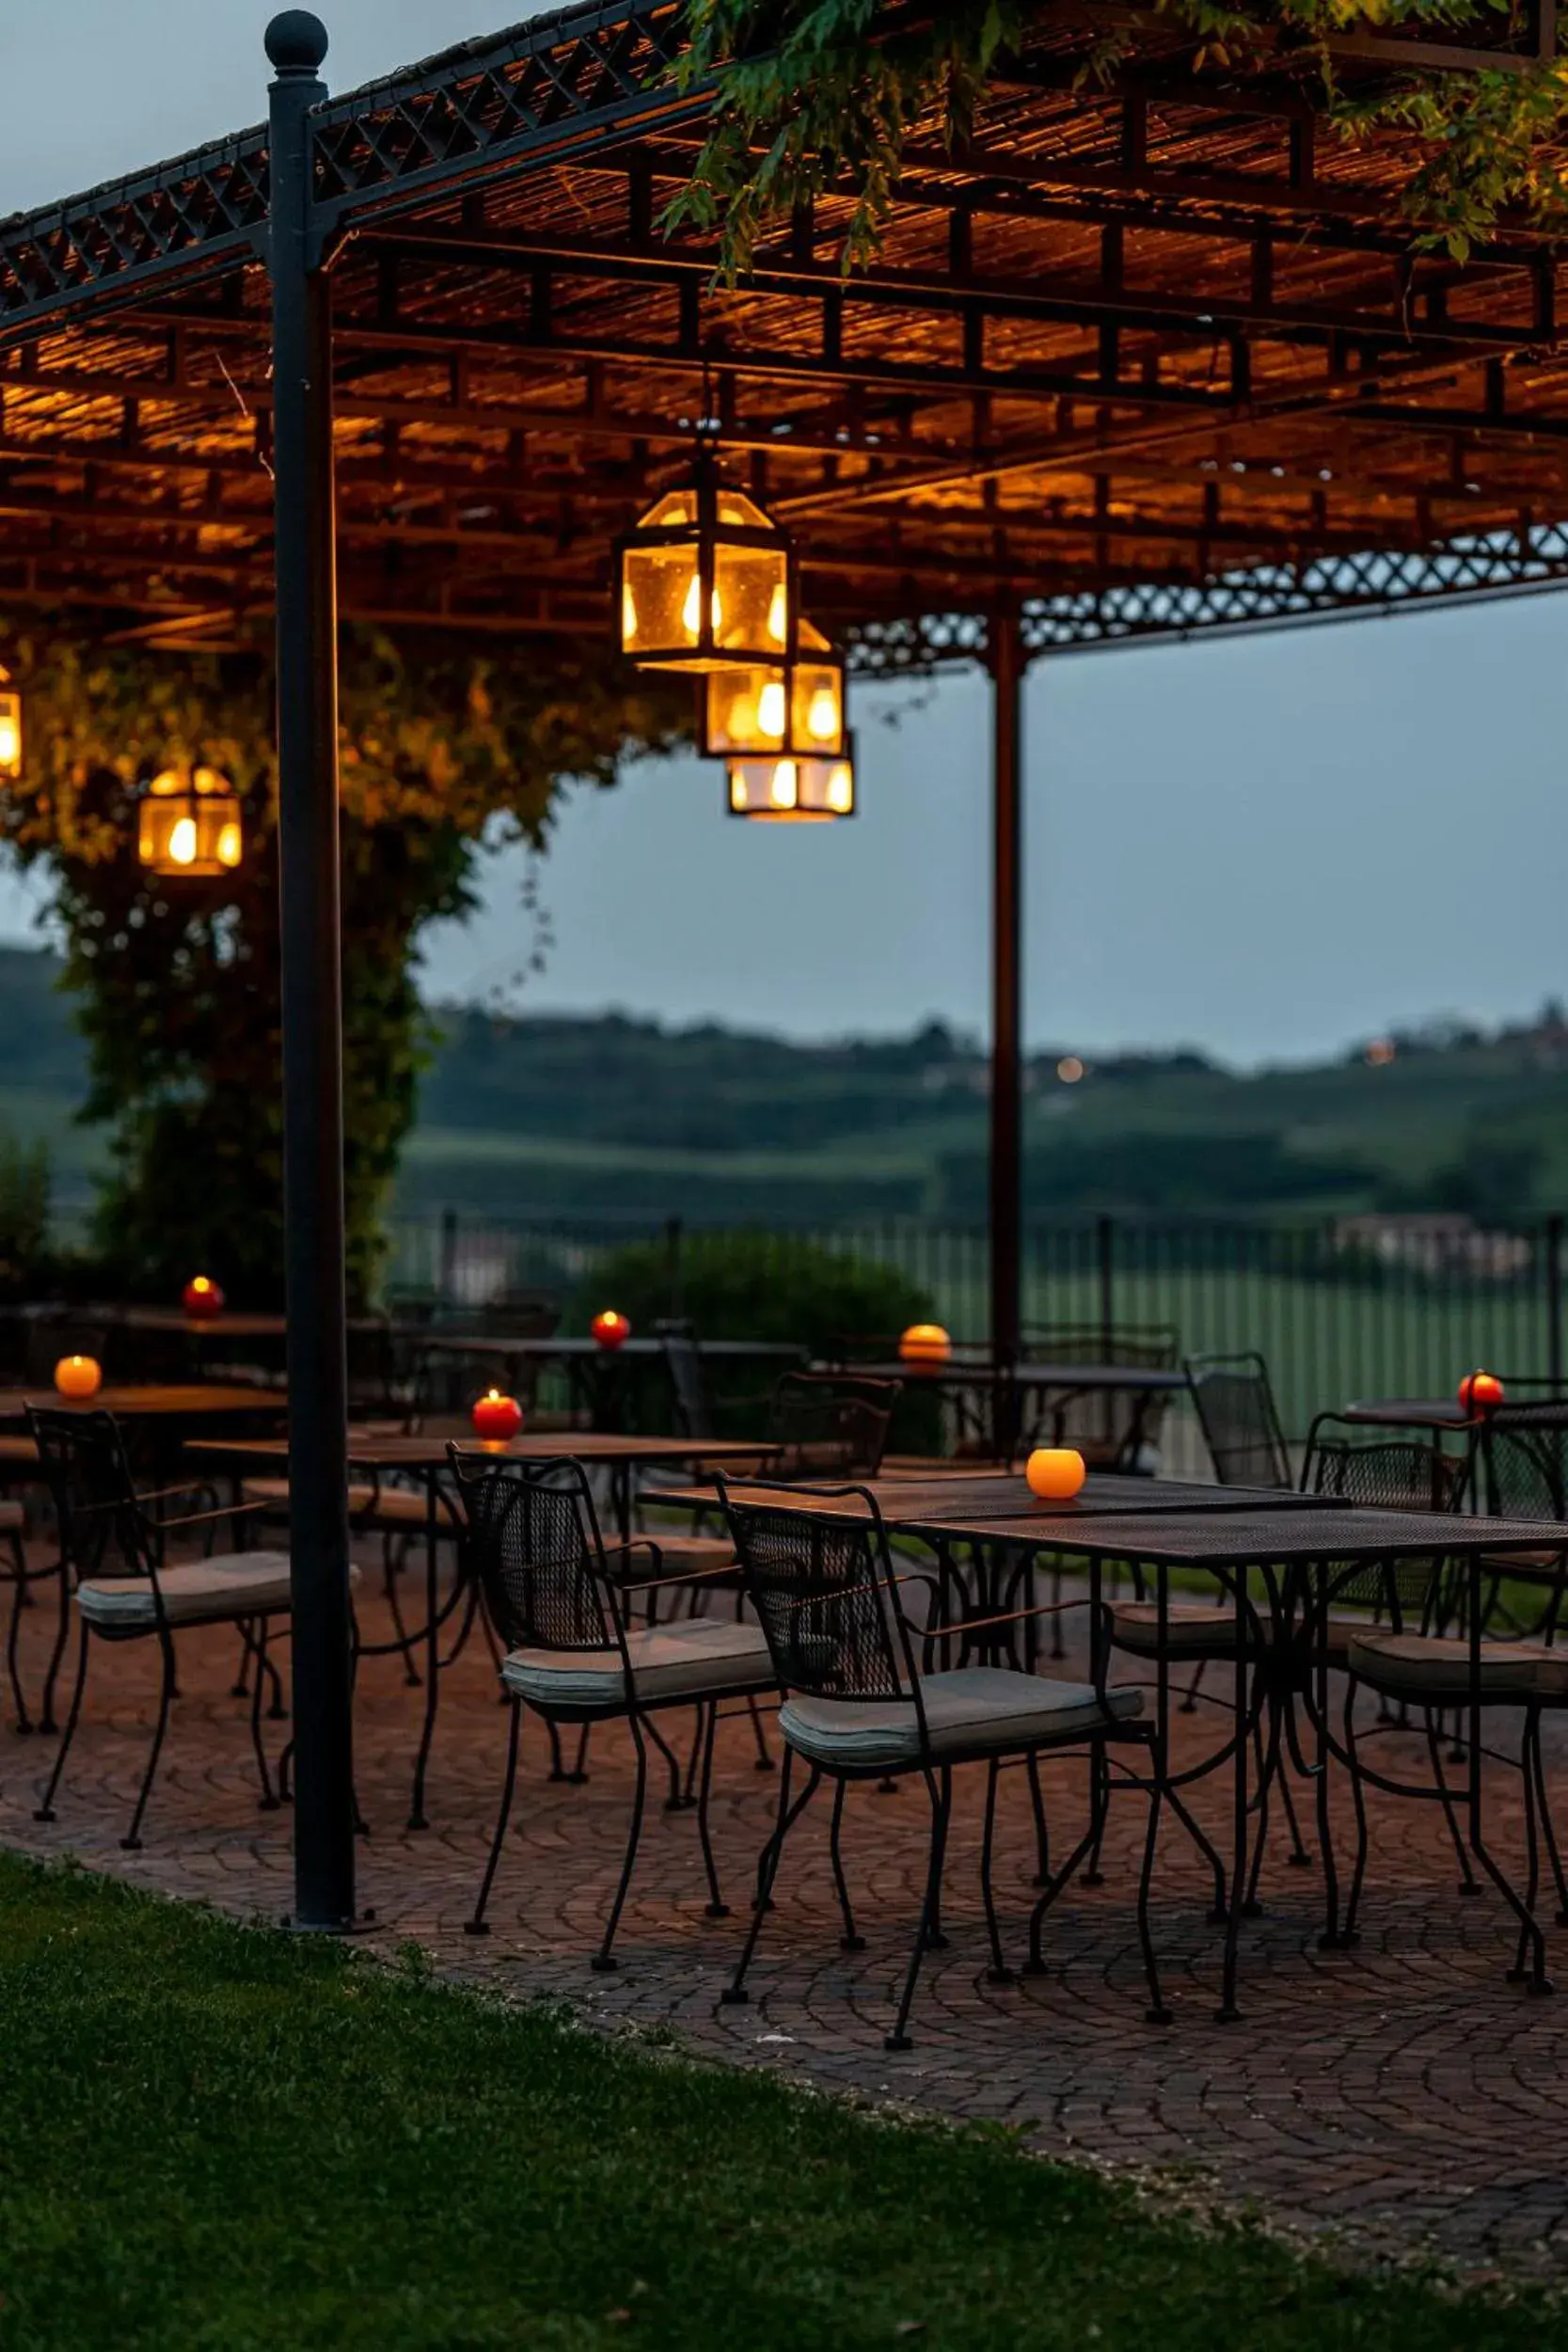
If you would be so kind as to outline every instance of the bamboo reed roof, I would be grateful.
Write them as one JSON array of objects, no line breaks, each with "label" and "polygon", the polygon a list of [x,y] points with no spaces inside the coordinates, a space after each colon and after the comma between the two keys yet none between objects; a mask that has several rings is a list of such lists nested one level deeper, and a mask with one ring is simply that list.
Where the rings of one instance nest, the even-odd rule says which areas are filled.
[{"label": "bamboo reed roof", "polygon": [[[846,278],[837,258],[849,200],[833,196],[768,246],[738,287],[717,282],[712,239],[658,226],[700,144],[705,96],[668,80],[683,37],[678,8],[592,6],[561,11],[325,105],[313,119],[318,222],[332,268],[341,595],[346,616],[496,630],[608,630],[610,541],[689,461],[701,420],[719,418],[729,467],[798,532],[810,610],[861,632],[863,662],[923,660],[976,650],[1000,602],[1021,600],[1032,649],[1550,586],[1568,571],[1568,368],[1558,347],[1559,255],[1522,225],[1504,224],[1466,265],[1418,250],[1398,196],[1418,157],[1386,133],[1353,147],[1322,122],[1288,57],[1200,74],[1167,21],[1098,0],[1041,0],[1022,54],[990,95],[966,150],[916,136],[879,264]],[[0,223],[0,607],[16,615],[75,608],[113,635],[165,643],[242,643],[266,624],[272,590],[265,132],[258,129],[63,205]],[[1365,39],[1340,44],[1343,81],[1369,88],[1436,45]],[[1500,31],[1496,50],[1443,49],[1457,70],[1510,69],[1556,35],[1550,17]],[[1083,78],[1095,44],[1115,23],[1132,45],[1108,85]]]}]

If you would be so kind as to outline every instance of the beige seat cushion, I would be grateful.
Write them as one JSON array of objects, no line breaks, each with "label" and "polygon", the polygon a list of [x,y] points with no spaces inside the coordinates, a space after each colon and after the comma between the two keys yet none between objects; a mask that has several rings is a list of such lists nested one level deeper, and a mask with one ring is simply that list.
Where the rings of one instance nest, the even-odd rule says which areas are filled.
[{"label": "beige seat cushion", "polygon": [[728,1536],[670,1534],[649,1529],[644,1539],[657,1545],[660,1560],[660,1575],[697,1574],[717,1569],[732,1569],[737,1581],[741,1574],[735,1549]]},{"label": "beige seat cushion", "polygon": [[24,1525],[24,1514],[23,1505],[16,1502],[0,1500],[0,1534],[21,1534]]},{"label": "beige seat cushion", "polygon": [[[1055,1681],[1005,1668],[974,1666],[923,1677],[921,1690],[931,1749],[937,1755],[1018,1749],[1077,1738],[1142,1714],[1142,1695],[1136,1689],[1112,1689],[1106,1692],[1109,1712],[1102,1708],[1092,1685]],[[804,1758],[832,1770],[894,1771],[917,1765],[921,1754],[914,1701],[843,1701],[801,1695],[786,1699],[778,1715],[781,1732]]]},{"label": "beige seat cushion", "polygon": [[[727,1619],[699,1618],[629,1631],[626,1644],[639,1701],[646,1706],[764,1691],[773,1687],[773,1672],[764,1635],[757,1626]],[[511,1652],[502,1662],[502,1681],[509,1691],[538,1707],[613,1710],[625,1706],[625,1674],[620,1650],[562,1651],[524,1649]]]},{"label": "beige seat cushion", "polygon": [[[1167,1606],[1164,1648],[1167,1657],[1188,1660],[1234,1654],[1237,1629],[1236,1611],[1233,1601],[1211,1603],[1172,1603]],[[1140,1656],[1153,1658],[1160,1654],[1159,1605],[1150,1601],[1115,1604],[1112,1611],[1112,1638],[1116,1645]],[[1270,1639],[1271,1626],[1266,1615],[1259,1620],[1263,1639]]]},{"label": "beige seat cushion", "polygon": [[1483,1555],[1479,1564],[1483,1572],[1520,1581],[1538,1582],[1555,1582],[1562,1576],[1566,1557],[1561,1550],[1543,1548],[1511,1554]]},{"label": "beige seat cushion", "polygon": [[[259,1549],[168,1566],[158,1578],[166,1617],[171,1624],[227,1619],[287,1612],[290,1606],[290,1561],[286,1553]],[[151,1581],[141,1577],[87,1581],[79,1587],[77,1597],[82,1615],[88,1623],[112,1631],[151,1629],[158,1622]]]},{"label": "beige seat cushion", "polygon": [[[424,1493],[411,1488],[382,1485],[379,1489],[370,1483],[351,1483],[348,1492],[350,1520],[377,1529],[423,1530],[427,1523],[427,1502]],[[245,1480],[241,1493],[244,1502],[286,1515],[289,1505],[290,1489],[288,1478],[261,1478]],[[450,1528],[452,1520],[443,1499],[436,1511],[436,1525],[438,1534]]]},{"label": "beige seat cushion", "polygon": [[20,1436],[0,1436],[0,1475],[39,1469],[39,1457],[36,1443],[32,1438]]},{"label": "beige seat cushion", "polygon": [[[1465,1699],[1471,1690],[1471,1649],[1467,1638],[1368,1631],[1350,1643],[1349,1670],[1374,1688],[1391,1694],[1431,1693],[1444,1699]],[[1494,1703],[1568,1699],[1568,1654],[1548,1650],[1531,1643],[1485,1641],[1480,1649],[1479,1682],[1481,1695]]]}]

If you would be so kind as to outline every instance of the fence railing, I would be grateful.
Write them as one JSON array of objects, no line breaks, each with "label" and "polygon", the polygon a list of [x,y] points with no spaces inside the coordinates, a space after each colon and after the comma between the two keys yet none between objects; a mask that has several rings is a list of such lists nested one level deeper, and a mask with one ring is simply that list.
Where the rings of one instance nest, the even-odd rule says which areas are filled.
[{"label": "fence railing", "polygon": [[[1299,1435],[1315,1411],[1359,1396],[1447,1394],[1475,1364],[1524,1377],[1563,1375],[1562,1218],[1554,1216],[1504,1232],[1482,1232],[1460,1218],[1352,1218],[1305,1225],[1089,1219],[1035,1226],[1025,1235],[1022,1310],[1024,1327],[1171,1325],[1185,1354],[1257,1348],[1268,1359],[1288,1426]],[[445,1214],[395,1228],[388,1289],[477,1308],[529,1293],[566,1302],[587,1298],[596,1271],[615,1249],[632,1242],[657,1243],[669,1257],[671,1312],[682,1311],[682,1260],[692,1233],[677,1220],[609,1219],[508,1222]],[[859,1262],[896,1267],[929,1295],[935,1313],[957,1337],[985,1337],[990,1249],[985,1231],[892,1221],[839,1226],[800,1235]],[[705,1230],[704,1249],[755,1249],[753,1235]]]}]

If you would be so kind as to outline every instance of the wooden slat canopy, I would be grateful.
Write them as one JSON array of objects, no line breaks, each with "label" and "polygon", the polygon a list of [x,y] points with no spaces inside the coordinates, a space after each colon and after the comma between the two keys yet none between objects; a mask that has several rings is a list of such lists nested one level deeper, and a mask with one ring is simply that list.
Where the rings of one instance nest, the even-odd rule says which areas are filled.
[{"label": "wooden slat canopy", "polygon": [[[689,461],[701,418],[719,417],[732,464],[800,535],[810,610],[858,633],[863,666],[959,657],[983,648],[988,613],[1022,599],[1027,648],[1266,623],[1546,586],[1568,575],[1568,371],[1557,349],[1558,255],[1522,226],[1504,224],[1465,266],[1419,251],[1399,199],[1418,154],[1388,134],[1351,146],[1316,117],[1291,61],[1265,53],[1246,72],[1198,73],[1169,23],[1098,0],[1046,0],[961,154],[917,135],[879,265],[846,278],[837,256],[848,199],[825,199],[732,290],[716,281],[713,240],[658,227],[701,140],[705,92],[678,90],[679,9],[591,5],[541,19],[318,109],[313,120],[317,225],[332,256],[341,594],[345,616],[500,630],[606,630],[610,541]],[[272,595],[266,133],[257,129],[76,201],[0,224],[0,606],[18,617],[73,607],[116,636],[231,644],[263,635]],[[1338,43],[1340,77],[1367,88],[1414,56],[1505,69],[1556,40],[1549,13],[1482,50],[1386,40]],[[1085,71],[1113,24],[1132,44],[1108,85]]]}]

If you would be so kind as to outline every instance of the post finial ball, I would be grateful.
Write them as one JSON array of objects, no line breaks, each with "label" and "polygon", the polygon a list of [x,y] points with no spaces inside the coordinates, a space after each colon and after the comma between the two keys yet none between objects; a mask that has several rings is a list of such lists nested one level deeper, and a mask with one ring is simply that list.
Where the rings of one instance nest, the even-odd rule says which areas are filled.
[{"label": "post finial ball", "polygon": [[286,9],[270,21],[263,39],[267,58],[280,72],[315,73],[325,58],[328,48],[328,33],[320,19],[307,9]]}]

